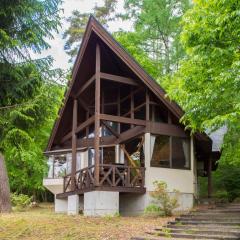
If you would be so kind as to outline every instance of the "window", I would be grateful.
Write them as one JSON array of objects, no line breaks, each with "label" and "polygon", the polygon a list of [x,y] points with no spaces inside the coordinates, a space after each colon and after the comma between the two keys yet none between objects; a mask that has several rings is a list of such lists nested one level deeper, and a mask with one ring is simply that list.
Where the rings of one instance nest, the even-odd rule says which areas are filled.
[{"label": "window", "polygon": [[151,137],[151,146],[153,146],[152,156],[151,161],[151,166],[154,167],[170,167],[170,137],[168,136],[162,136],[164,135],[160,136],[154,137],[156,136]]},{"label": "window", "polygon": [[[100,159],[100,164],[114,164],[115,162],[115,147],[102,147],[99,149]],[[88,166],[91,166],[95,164],[95,150],[94,148],[90,148],[88,151]]]},{"label": "window", "polygon": [[190,167],[190,144],[188,139],[184,138],[172,137],[172,167],[175,168],[180,168],[180,169],[184,168],[189,169]]},{"label": "window", "polygon": [[179,169],[190,169],[190,142],[188,138],[184,138],[176,137],[161,135],[156,136],[152,135],[151,138],[151,167],[163,167]]}]

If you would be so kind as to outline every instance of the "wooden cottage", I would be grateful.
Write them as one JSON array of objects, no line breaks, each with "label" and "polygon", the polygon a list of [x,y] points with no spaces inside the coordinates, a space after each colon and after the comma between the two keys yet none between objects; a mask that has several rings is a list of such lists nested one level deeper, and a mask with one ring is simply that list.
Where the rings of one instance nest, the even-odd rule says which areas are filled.
[{"label": "wooden cottage", "polygon": [[71,214],[77,214],[80,208],[86,216],[112,214],[118,212],[129,215],[141,213],[147,205],[151,203],[151,198],[149,194],[153,189],[153,181],[158,180],[166,181],[170,193],[174,189],[180,190],[180,209],[187,209],[193,206],[194,200],[198,198],[197,177],[198,172],[207,173],[210,177],[212,153],[212,141],[204,134],[197,133],[193,136],[178,122],[184,113],[179,106],[165,97],[165,91],[141,67],[113,37],[106,31],[94,17],[90,17],[73,70],[72,79],[66,92],[63,106],[55,123],[45,154],[49,156],[48,162],[50,169],[48,177],[44,179],[44,186],[55,194],[55,212],[67,212]]}]

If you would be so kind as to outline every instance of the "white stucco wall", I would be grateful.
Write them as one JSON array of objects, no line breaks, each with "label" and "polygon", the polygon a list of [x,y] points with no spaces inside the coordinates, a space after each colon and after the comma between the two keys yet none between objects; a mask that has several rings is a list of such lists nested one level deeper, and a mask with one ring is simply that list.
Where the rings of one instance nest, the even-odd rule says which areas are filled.
[{"label": "white stucco wall", "polygon": [[55,195],[55,194],[62,193],[63,191],[63,178],[54,178],[56,179],[50,178],[47,178],[43,179],[43,186],[46,188]]},{"label": "white stucco wall", "polygon": [[75,215],[79,214],[79,195],[75,194],[76,195],[72,195],[68,196],[67,205],[67,211],[68,215]]},{"label": "white stucco wall", "polygon": [[[180,195],[179,200],[180,206],[179,210],[185,210],[193,207],[195,192],[196,194],[196,166],[194,154],[193,139],[191,137],[190,146],[190,158],[191,166],[190,170],[174,169],[166,168],[152,167],[150,166],[151,154],[151,147],[152,149],[151,142],[150,133],[145,133],[145,142],[144,146],[145,156],[145,164],[146,170],[145,175],[145,179],[146,195],[148,196],[150,192],[154,190],[153,182],[157,180],[163,181],[167,183],[169,194],[175,189],[180,191]],[[148,204],[151,202],[151,198],[147,197],[147,200],[144,200],[144,204]]]},{"label": "white stucco wall", "polygon": [[113,215],[119,212],[119,192],[103,191],[90,191],[92,192],[88,192],[84,193],[84,216],[98,216]]},{"label": "white stucco wall", "polygon": [[166,182],[168,186],[169,192],[173,191],[173,189],[179,190],[180,192],[185,193],[191,193],[193,194],[195,190],[194,185],[195,187],[195,178],[193,169],[195,168],[194,156],[193,149],[193,142],[191,138],[191,169],[189,170],[175,169],[166,168],[152,167],[150,165],[151,155],[150,157],[151,152],[150,150],[151,148],[150,133],[146,133],[145,136],[145,143],[144,147],[145,151],[145,165],[146,169],[145,176],[145,184],[147,191],[153,191],[154,187],[153,182],[157,180],[161,180]]},{"label": "white stucco wall", "polygon": [[57,199],[55,194],[54,205],[55,213],[67,213],[68,207],[68,203],[67,199]]}]

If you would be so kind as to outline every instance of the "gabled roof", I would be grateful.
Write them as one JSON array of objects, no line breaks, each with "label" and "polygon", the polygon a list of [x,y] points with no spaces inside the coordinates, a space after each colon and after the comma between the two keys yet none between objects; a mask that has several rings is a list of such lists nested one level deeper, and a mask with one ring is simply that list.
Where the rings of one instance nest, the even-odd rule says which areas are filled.
[{"label": "gabled roof", "polygon": [[166,93],[156,81],[146,72],[128,52],[113,38],[111,34],[107,32],[99,22],[92,16],[90,16],[82,42],[73,68],[72,75],[72,79],[66,92],[65,91],[65,96],[64,103],[62,107],[59,112],[59,116],[54,125],[51,136],[48,143],[47,150],[50,150],[56,134],[62,116],[66,106],[66,104],[72,91],[73,91],[73,86],[77,78],[79,71],[80,65],[83,60],[83,58],[87,45],[88,47],[90,37],[94,34],[110,48],[112,52],[114,52],[131,70],[157,97],[161,100],[170,111],[174,115],[179,119],[183,116],[183,111],[176,103],[171,101],[165,97]]}]

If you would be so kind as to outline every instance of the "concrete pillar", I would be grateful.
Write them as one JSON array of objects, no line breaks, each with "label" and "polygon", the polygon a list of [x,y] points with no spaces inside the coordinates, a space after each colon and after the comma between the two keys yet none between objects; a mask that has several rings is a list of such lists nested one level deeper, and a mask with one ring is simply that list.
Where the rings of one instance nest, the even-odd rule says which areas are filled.
[{"label": "concrete pillar", "polygon": [[75,194],[77,195],[72,195],[68,196],[68,204],[67,211],[68,215],[75,215],[79,214],[79,195]]},{"label": "concrete pillar", "polygon": [[88,192],[84,193],[84,216],[96,216],[115,215],[113,214],[119,213],[119,192],[101,191],[90,191],[92,192]]},{"label": "concrete pillar", "polygon": [[58,213],[67,213],[68,206],[68,202],[67,199],[57,199],[55,194],[55,205],[54,203],[55,207],[55,212]]}]

